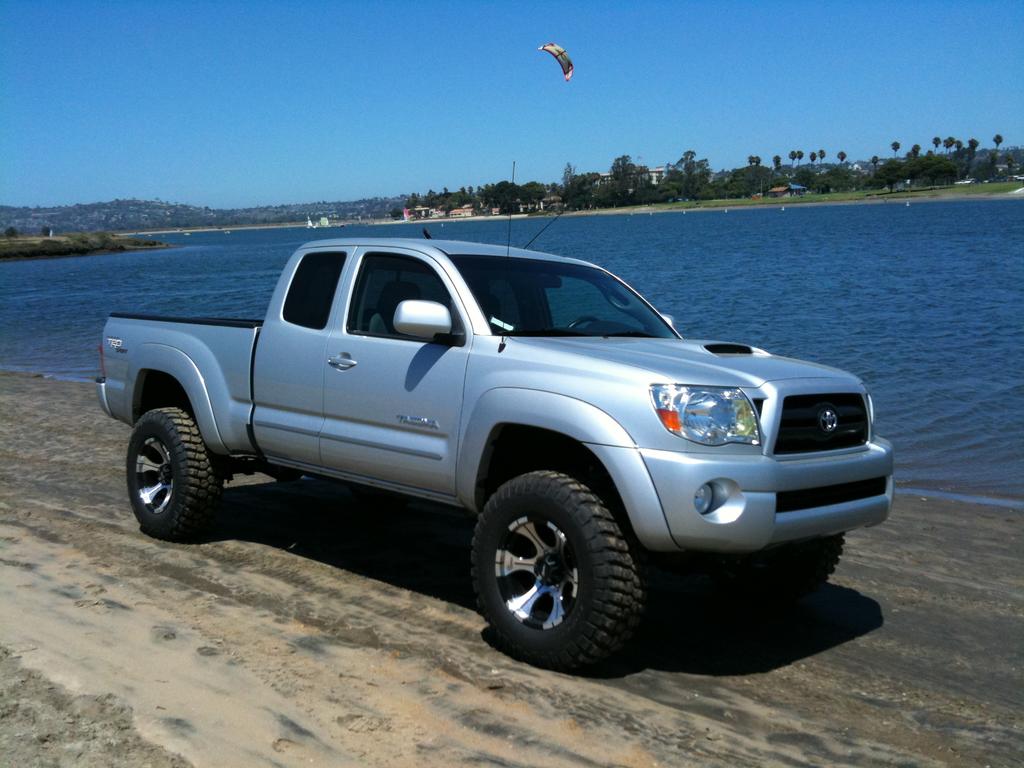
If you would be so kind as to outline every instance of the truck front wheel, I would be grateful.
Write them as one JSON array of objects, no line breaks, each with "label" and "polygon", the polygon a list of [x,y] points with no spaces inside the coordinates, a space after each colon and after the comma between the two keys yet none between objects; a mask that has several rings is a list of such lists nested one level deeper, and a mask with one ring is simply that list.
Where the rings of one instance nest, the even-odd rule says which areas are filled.
[{"label": "truck front wheel", "polygon": [[149,411],[138,420],[130,437],[126,463],[128,492],[133,511],[143,532],[153,537],[173,541],[195,540],[210,528],[222,493],[223,479],[215,469],[197,426],[189,413],[177,408],[162,408]]},{"label": "truck front wheel", "polygon": [[645,596],[637,546],[631,544],[604,503],[586,486],[568,475],[550,471],[536,471],[516,477],[502,485],[489,499],[477,521],[472,548],[472,570],[479,608],[491,627],[495,646],[512,656],[542,667],[565,670],[594,663],[620,649],[632,634],[643,612]]}]

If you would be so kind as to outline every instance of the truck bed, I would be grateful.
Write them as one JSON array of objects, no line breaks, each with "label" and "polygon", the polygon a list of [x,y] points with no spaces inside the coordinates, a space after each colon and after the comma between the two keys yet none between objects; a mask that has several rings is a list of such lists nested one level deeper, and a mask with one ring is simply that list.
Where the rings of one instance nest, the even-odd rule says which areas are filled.
[{"label": "truck bed", "polygon": [[263,319],[249,319],[202,317],[170,316],[147,314],[113,312],[108,316],[112,318],[177,323],[220,326],[242,328],[260,328],[263,323]]},{"label": "truck bed", "polygon": [[141,394],[151,371],[166,373],[178,380],[190,399],[198,423],[214,452],[248,454],[257,451],[249,431],[252,400],[251,365],[263,320],[232,318],[169,316],[115,312],[110,314],[104,330],[104,397],[112,416],[132,424],[142,403]]}]

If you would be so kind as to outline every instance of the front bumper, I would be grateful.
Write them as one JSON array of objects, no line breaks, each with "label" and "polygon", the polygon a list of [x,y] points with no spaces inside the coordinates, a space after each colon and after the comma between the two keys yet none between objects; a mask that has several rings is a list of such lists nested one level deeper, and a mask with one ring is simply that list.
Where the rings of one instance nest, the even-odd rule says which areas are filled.
[{"label": "front bumper", "polygon": [[[876,525],[888,518],[893,498],[893,455],[891,443],[875,437],[871,442],[856,449],[804,457],[782,459],[761,455],[690,453],[643,449],[641,453],[658,495],[673,542],[678,547],[692,550],[730,552],[753,552],[778,543],[834,534],[855,528]],[[777,493],[837,486],[884,477],[884,492],[853,500],[783,512],[776,512]],[[698,514],[693,505],[694,494],[705,482],[714,484],[719,499],[713,511],[705,515]]]}]

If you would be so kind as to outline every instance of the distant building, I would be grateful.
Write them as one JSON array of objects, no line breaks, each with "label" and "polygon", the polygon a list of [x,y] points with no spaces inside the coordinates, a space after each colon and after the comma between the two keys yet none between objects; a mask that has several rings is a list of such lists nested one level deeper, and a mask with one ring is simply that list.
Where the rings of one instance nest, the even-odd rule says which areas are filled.
[{"label": "distant building", "polygon": [[[666,175],[667,166],[662,166],[651,168],[644,166],[636,166],[636,178],[641,179],[645,177],[652,186],[656,186],[660,184]],[[601,172],[597,181],[597,186],[603,186],[613,181],[612,172]]]},{"label": "distant building", "polygon": [[798,196],[803,196],[808,191],[805,186],[793,183],[787,185],[783,185],[771,188],[768,192],[768,196],[772,198],[784,198]]},{"label": "distant building", "polygon": [[448,216],[452,218],[463,218],[472,216],[474,212],[472,204],[466,204],[460,207],[452,209],[449,213]]},{"label": "distant building", "polygon": [[646,171],[649,180],[652,185],[656,186],[660,184],[664,178],[666,173],[666,166],[661,166],[659,167],[644,169],[640,169]]},{"label": "distant building", "polygon": [[561,195],[551,194],[542,199],[540,206],[541,210],[558,210],[563,207]]}]

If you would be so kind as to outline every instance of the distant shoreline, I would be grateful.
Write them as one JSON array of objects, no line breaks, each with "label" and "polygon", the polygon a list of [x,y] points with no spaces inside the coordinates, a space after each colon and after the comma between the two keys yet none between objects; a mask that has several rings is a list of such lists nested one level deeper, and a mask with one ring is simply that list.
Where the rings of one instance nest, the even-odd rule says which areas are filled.
[{"label": "distant shoreline", "polygon": [[[832,197],[825,195],[809,195],[802,197],[750,199],[744,198],[650,204],[564,212],[565,217],[632,215],[647,213],[681,213],[730,209],[737,209],[865,205],[880,205],[915,202],[959,202],[971,200],[1024,200],[1024,195],[1006,191],[994,192],[978,192],[942,191],[949,188],[902,191],[847,197],[840,193]],[[310,233],[322,230],[340,230],[352,226],[388,226],[406,224],[418,224],[425,226],[463,222],[508,221],[508,215],[479,215],[466,217],[417,219],[406,221],[387,219],[363,221],[346,221],[338,225],[311,228],[302,221],[264,224],[254,224],[217,227],[208,226],[119,232],[118,235],[158,235],[264,229],[308,229]],[[558,214],[552,213],[512,214],[512,220],[537,219],[548,219]]]},{"label": "distant shoreline", "polygon": [[[56,236],[52,238],[34,237],[3,241],[0,237],[0,262],[96,255],[129,251],[149,251],[180,247],[185,244],[135,240],[134,238],[176,234],[211,233],[255,230],[306,229],[312,237],[329,233],[334,237],[345,237],[345,228],[357,226],[389,226],[409,224],[436,230],[437,226],[461,222],[508,221],[509,216],[489,215],[467,217],[420,219],[401,221],[389,219],[344,222],[338,225],[310,227],[303,221],[217,227],[211,226],[119,231],[92,246],[84,245],[82,240],[99,238],[102,233],[84,233]],[[986,191],[968,192],[939,188],[847,197],[840,193],[834,196],[810,195],[804,197],[692,201],[677,203],[663,203],[563,212],[563,216],[572,217],[684,213],[769,208],[904,204],[1004,200],[1024,200],[1024,193],[1015,194],[1011,191],[990,192]],[[548,220],[558,214],[546,213],[512,214],[512,220]],[[66,248],[60,248],[56,243],[67,243]]]},{"label": "distant shoreline", "polygon": [[[387,219],[379,219],[363,221],[347,221],[337,224],[310,227],[302,221],[273,223],[218,226],[187,227],[168,229],[118,231],[118,236],[147,236],[156,235],[216,232],[230,233],[234,231],[272,229],[304,229],[310,232],[327,229],[334,230],[357,226],[378,226],[402,224],[418,224],[447,223],[461,221],[479,221],[496,220],[507,221],[509,216],[474,216],[470,217],[421,219],[406,221]],[[514,214],[512,219],[546,218],[547,214],[540,215]]]},{"label": "distant shoreline", "polygon": [[75,233],[77,234],[48,237],[21,237],[0,239],[0,263],[6,262],[86,256],[131,251],[147,251],[162,250],[179,246],[157,241],[137,239],[105,233]]}]

